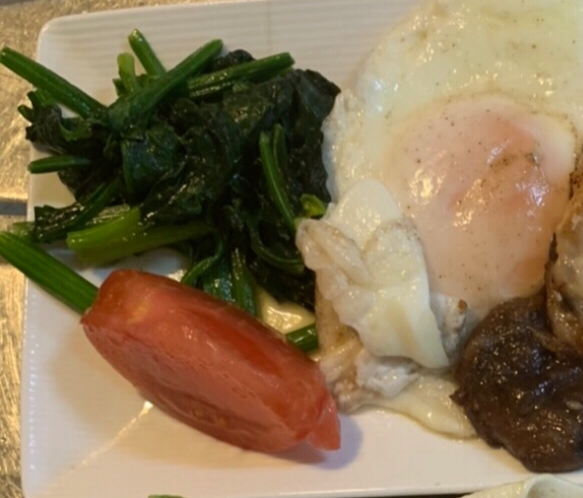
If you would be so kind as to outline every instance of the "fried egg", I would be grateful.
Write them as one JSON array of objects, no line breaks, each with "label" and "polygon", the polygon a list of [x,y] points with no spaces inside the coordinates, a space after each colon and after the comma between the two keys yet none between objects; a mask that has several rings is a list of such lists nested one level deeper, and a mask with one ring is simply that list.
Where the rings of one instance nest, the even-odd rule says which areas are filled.
[{"label": "fried egg", "polygon": [[[434,430],[459,437],[470,437],[474,433],[458,407],[444,402],[455,389],[442,368],[454,358],[470,328],[494,306],[511,298],[529,295],[541,287],[553,233],[565,211],[570,194],[570,177],[583,144],[583,3],[577,0],[430,0],[418,6],[387,33],[360,68],[352,86],[343,89],[324,125],[323,157],[333,201],[323,219],[300,224],[297,242],[308,266],[316,271],[319,292],[327,301],[328,312],[317,311],[319,331],[323,342],[320,365],[342,410],[351,411],[364,404],[377,404],[408,415]],[[438,400],[430,380],[442,382]]]},{"label": "fried egg", "polygon": [[338,202],[351,186],[365,178],[375,178],[386,187],[405,216],[416,225],[423,248],[431,292],[461,298],[478,317],[483,317],[493,306],[512,297],[529,295],[542,285],[550,240],[569,199],[569,177],[583,142],[583,4],[577,0],[437,0],[423,4],[400,23],[381,41],[362,67],[353,88],[343,89],[324,127],[324,157],[334,202]]}]

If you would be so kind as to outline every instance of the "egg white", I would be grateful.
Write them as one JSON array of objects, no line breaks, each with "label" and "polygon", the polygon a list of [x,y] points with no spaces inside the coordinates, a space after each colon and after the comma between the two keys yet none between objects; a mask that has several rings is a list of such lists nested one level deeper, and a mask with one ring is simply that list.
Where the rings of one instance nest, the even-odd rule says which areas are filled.
[{"label": "egg white", "polygon": [[[434,0],[423,4],[400,22],[377,46],[362,67],[353,88],[344,89],[324,127],[324,159],[329,175],[329,188],[336,202],[356,181],[371,177],[383,182],[405,215],[413,219],[419,229],[427,263],[431,290],[462,299],[481,317],[498,302],[517,296],[528,295],[541,285],[549,242],[569,197],[569,176],[583,142],[583,3],[576,0],[526,2],[518,0]],[[510,130],[512,137],[480,147],[500,127]],[[498,167],[511,161],[511,168]],[[496,120],[486,118],[496,112]]]}]

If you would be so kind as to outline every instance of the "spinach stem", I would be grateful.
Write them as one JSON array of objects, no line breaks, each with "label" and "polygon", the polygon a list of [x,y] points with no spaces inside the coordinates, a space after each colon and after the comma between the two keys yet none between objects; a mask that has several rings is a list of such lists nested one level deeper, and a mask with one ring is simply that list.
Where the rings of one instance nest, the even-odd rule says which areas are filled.
[{"label": "spinach stem", "polygon": [[214,254],[195,262],[186,272],[181,279],[181,283],[186,285],[195,286],[200,277],[221,259],[224,253],[224,243],[219,239],[217,239],[217,247]]},{"label": "spinach stem", "polygon": [[301,218],[317,218],[321,217],[326,213],[327,207],[327,203],[321,200],[320,198],[313,194],[301,194],[300,200],[302,207],[302,214],[300,219],[295,221],[297,222],[301,221]]},{"label": "spinach stem", "polygon": [[27,277],[64,304],[79,313],[83,313],[91,306],[97,295],[97,287],[92,284],[73,270],[29,241],[7,232],[0,232],[0,256],[19,270]]},{"label": "spinach stem", "polygon": [[138,29],[134,29],[130,34],[128,38],[129,43],[134,53],[144,68],[144,69],[148,75],[159,76],[165,73],[166,71],[160,60],[158,58],[145,37]]},{"label": "spinach stem", "polygon": [[234,303],[239,307],[253,316],[258,317],[260,307],[258,303],[256,286],[254,280],[245,263],[244,257],[238,249],[234,249],[231,256],[232,290]]},{"label": "spinach stem", "polygon": [[203,70],[222,49],[222,40],[212,40],[188,56],[176,66],[126,98],[116,100],[108,109],[109,124],[114,131],[121,132],[131,129],[142,119],[150,114],[167,94],[186,82],[189,77]]},{"label": "spinach stem", "polygon": [[278,254],[268,248],[261,239],[258,228],[255,222],[248,220],[247,222],[247,226],[250,239],[250,246],[254,253],[262,260],[272,266],[281,270],[283,270],[293,275],[302,275],[305,270],[305,266],[301,257],[302,256],[292,257],[286,257],[288,256]]},{"label": "spinach stem", "polygon": [[230,303],[234,304],[232,277],[227,259],[221,259],[208,270],[201,278],[202,288],[203,291],[217,298]]},{"label": "spinach stem", "polygon": [[282,126],[278,124],[275,125],[271,135],[267,132],[262,132],[260,136],[260,152],[262,167],[270,197],[275,204],[282,217],[283,217],[291,233],[294,234],[296,229],[295,222],[295,216],[286,191],[284,178],[282,172],[282,167],[286,160],[285,139],[285,132]]},{"label": "spinach stem", "polygon": [[288,333],[285,335],[286,339],[304,352],[309,352],[318,349],[319,345],[317,332],[315,323],[309,325]]},{"label": "spinach stem", "polygon": [[118,71],[120,79],[127,93],[130,94],[136,92],[140,87],[136,74],[135,67],[135,60],[133,55],[124,52],[119,54],[117,58],[118,66]]},{"label": "spinach stem", "polygon": [[105,106],[63,78],[44,66],[20,53],[8,47],[4,47],[0,52],[0,63],[33,85],[37,88],[47,92],[58,102],[84,118],[91,116],[99,115],[105,112]]},{"label": "spinach stem", "polygon": [[193,98],[206,97],[210,95],[220,93],[233,86],[234,83],[240,80],[256,82],[264,81],[271,78],[293,66],[294,60],[289,53],[282,53],[256,60],[235,65],[210,73],[192,78],[188,82],[189,96]]},{"label": "spinach stem", "polygon": [[28,164],[28,169],[31,174],[41,174],[55,172],[71,168],[86,166],[90,166],[91,162],[89,158],[66,155],[58,155],[56,156],[51,156],[35,160]]},{"label": "spinach stem", "polygon": [[69,232],[66,239],[67,246],[74,251],[92,250],[101,245],[113,243],[138,230],[140,221],[140,211],[138,207],[134,207],[114,218],[99,224],[81,230]]},{"label": "spinach stem", "polygon": [[69,248],[74,249],[79,259],[88,264],[101,265],[109,263],[143,252],[185,241],[200,238],[211,230],[204,224],[198,221],[194,221],[184,225],[169,225],[146,228],[141,227],[128,233],[120,233],[116,236],[103,241],[93,240],[93,244],[88,238],[83,238],[83,234],[70,234],[67,241]]}]

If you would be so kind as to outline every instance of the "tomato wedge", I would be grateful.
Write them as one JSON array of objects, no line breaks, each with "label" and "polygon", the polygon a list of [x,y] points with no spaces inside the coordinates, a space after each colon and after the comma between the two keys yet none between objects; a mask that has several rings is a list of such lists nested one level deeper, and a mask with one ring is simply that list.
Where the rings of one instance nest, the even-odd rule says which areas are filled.
[{"label": "tomato wedge", "polygon": [[237,308],[168,278],[131,270],[113,271],[100,288],[97,299],[81,320],[87,337],[103,357],[151,402],[177,419],[216,438],[244,448],[267,452],[276,452],[288,449],[305,440],[318,449],[335,450],[340,446],[339,422],[335,403],[328,390],[317,364],[286,341],[277,333]]}]

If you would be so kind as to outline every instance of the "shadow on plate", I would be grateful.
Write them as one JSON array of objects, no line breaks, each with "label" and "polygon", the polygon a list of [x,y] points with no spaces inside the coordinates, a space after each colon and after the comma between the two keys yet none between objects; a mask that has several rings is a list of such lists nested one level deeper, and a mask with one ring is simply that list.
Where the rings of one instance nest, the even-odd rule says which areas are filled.
[{"label": "shadow on plate", "polygon": [[346,416],[341,416],[341,450],[329,452],[324,452],[317,450],[306,444],[302,444],[290,450],[278,454],[278,457],[303,464],[317,465],[321,468],[329,470],[336,470],[344,467],[354,460],[357,456],[362,443],[362,434],[353,418]]}]

